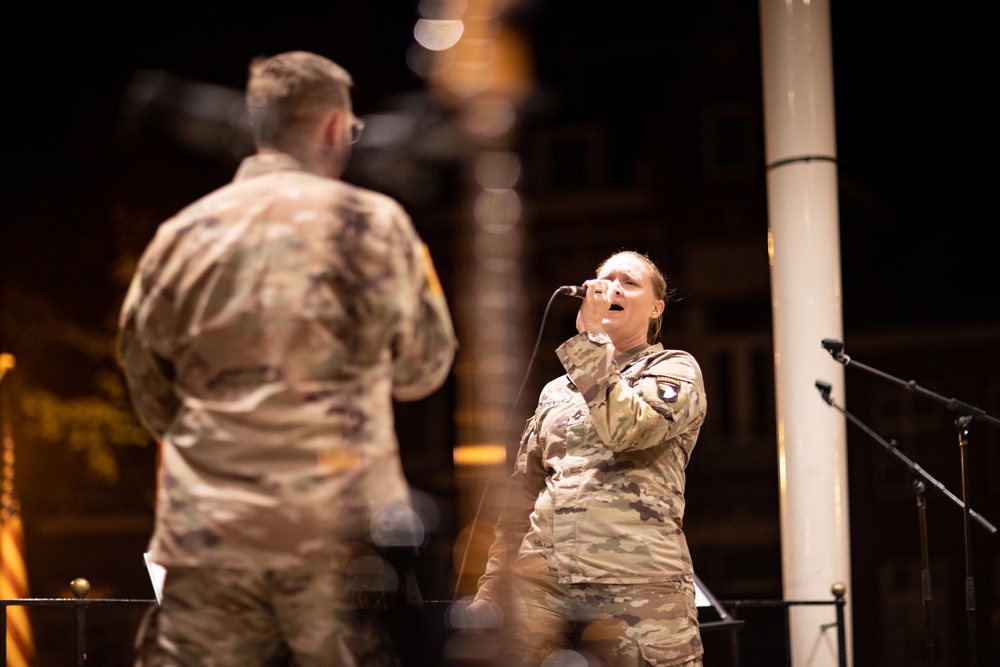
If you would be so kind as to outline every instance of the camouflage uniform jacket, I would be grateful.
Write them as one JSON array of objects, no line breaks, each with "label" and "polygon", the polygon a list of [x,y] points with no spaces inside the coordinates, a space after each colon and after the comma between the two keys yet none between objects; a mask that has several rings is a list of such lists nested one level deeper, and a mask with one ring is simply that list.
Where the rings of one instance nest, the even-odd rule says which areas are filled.
[{"label": "camouflage uniform jacket", "polygon": [[604,330],[595,329],[573,337],[556,350],[567,374],[549,383],[542,392],[534,414],[524,432],[487,567],[477,598],[497,599],[499,576],[509,553],[516,554],[512,570],[523,575],[569,583],[637,584],[659,582],[694,572],[683,532],[685,469],[706,413],[706,399],[700,370],[694,358],[684,351],[664,350],[660,344],[645,345],[613,359],[613,346]]},{"label": "camouflage uniform jacket", "polygon": [[409,495],[401,467],[392,416],[392,400],[418,400],[440,387],[449,373],[456,346],[449,311],[428,254],[402,207],[386,196],[306,172],[290,155],[270,154],[245,159],[233,182],[197,201],[163,224],[142,256],[120,314],[119,353],[138,415],[162,445],[155,528],[150,546],[153,560],[164,565],[266,569],[298,566],[340,568],[347,542],[367,537],[370,524],[384,527],[408,512]]}]

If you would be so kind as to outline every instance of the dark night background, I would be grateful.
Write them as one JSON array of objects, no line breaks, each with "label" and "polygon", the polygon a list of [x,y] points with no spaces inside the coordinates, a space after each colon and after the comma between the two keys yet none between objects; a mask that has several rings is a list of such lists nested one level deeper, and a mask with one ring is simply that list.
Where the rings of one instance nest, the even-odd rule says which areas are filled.
[{"label": "dark night background", "polygon": [[[243,144],[220,123],[197,124],[179,101],[199,81],[241,91],[250,57],[295,49],[314,50],[343,64],[355,77],[355,109],[362,117],[418,99],[436,120],[449,117],[423,94],[428,86],[406,66],[417,9],[409,1],[334,0],[324,3],[286,2],[264,10],[237,3],[149,3],[115,7],[20,7],[18,19],[9,18],[3,48],[6,145],[0,242],[0,349],[16,354],[18,367],[5,382],[11,401],[32,596],[64,596],[73,577],[89,577],[96,597],[151,598],[140,556],[151,525],[155,448],[130,444],[135,434],[113,424],[128,409],[110,347],[130,267],[160,221],[231,177]],[[526,322],[536,328],[551,290],[586,278],[601,258],[625,244],[645,250],[665,268],[684,299],[667,310],[677,341],[702,361],[713,406],[689,472],[687,530],[701,578],[721,598],[780,598],[780,557],[765,237],[767,233],[757,3],[743,0],[600,2],[525,0],[509,20],[524,33],[534,57],[535,92],[525,105],[519,143],[524,168]],[[996,115],[988,81],[996,79],[995,39],[987,22],[959,4],[833,2],[831,7],[838,145],[845,340],[857,360],[1000,414],[1000,301],[995,266],[996,214],[987,202],[995,180]],[[918,554],[908,477],[849,428],[855,665],[921,665],[922,616],[914,572]],[[847,386],[834,391],[957,494],[960,482],[954,432],[944,408],[847,369]],[[454,224],[463,181],[456,159],[409,154],[423,189],[380,187],[377,151],[362,146],[347,177],[403,200],[433,252],[449,297],[459,283]],[[939,665],[965,661],[961,515],[931,495],[930,525]],[[445,434],[435,446],[414,442],[408,463],[411,480],[447,505],[454,496],[449,438],[454,387],[427,402],[401,408],[400,421],[419,420],[416,434]],[[996,536],[973,530],[981,665],[1000,656],[1000,557]],[[1000,520],[1000,432],[978,423],[972,429],[971,505],[996,524]],[[90,642],[95,664],[125,664],[135,613],[103,624],[94,618]],[[435,600],[450,597],[450,544],[455,528],[446,523],[426,559],[425,595]],[[69,620],[40,612],[35,616],[36,646],[60,658],[71,635]],[[133,93],[147,71],[166,73],[165,93],[143,107]],[[561,303],[544,340],[551,351],[572,325],[572,304]],[[530,395],[559,367],[548,357],[533,371]],[[744,633],[747,650],[770,650],[777,640],[756,637],[750,625]],[[748,344],[749,382],[728,369]]]}]

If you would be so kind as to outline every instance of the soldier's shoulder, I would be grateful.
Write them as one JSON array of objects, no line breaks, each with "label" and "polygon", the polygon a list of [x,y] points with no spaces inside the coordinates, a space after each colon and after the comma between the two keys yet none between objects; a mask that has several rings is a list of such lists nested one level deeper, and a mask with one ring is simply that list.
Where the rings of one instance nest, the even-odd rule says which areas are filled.
[{"label": "soldier's shoulder", "polygon": [[360,214],[377,216],[382,215],[392,217],[406,217],[405,208],[393,198],[385,194],[353,184],[342,181],[305,174],[300,174],[303,184],[307,184],[311,194],[328,202],[336,207],[350,209]]},{"label": "soldier's shoulder", "polygon": [[645,367],[645,374],[666,374],[693,379],[701,375],[701,369],[695,357],[685,350],[663,349],[649,355],[648,362]]}]

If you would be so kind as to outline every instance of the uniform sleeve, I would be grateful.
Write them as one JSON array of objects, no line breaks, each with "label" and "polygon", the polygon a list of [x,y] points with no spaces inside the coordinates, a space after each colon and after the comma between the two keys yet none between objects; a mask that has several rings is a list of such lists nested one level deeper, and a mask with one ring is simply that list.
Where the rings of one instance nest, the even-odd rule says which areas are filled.
[{"label": "uniform sleeve", "polygon": [[149,295],[144,292],[141,268],[133,279],[121,310],[117,345],[120,362],[122,366],[136,413],[148,430],[159,440],[175,417],[180,404],[173,387],[174,369],[169,361],[151,350],[147,339],[140,330],[140,314]]},{"label": "uniform sleeve", "polygon": [[570,339],[556,351],[572,381],[586,400],[592,421],[601,440],[615,451],[637,450],[653,446],[699,427],[704,419],[707,405],[700,370],[694,359],[685,352],[668,355],[643,370],[633,385],[623,377],[613,359],[614,349],[606,333],[590,331],[582,333]]},{"label": "uniform sleeve", "polygon": [[503,507],[495,529],[495,540],[489,551],[489,556],[485,572],[479,581],[476,599],[500,600],[499,589],[509,562],[515,558],[522,542],[530,527],[530,517],[538,497],[545,487],[545,472],[542,462],[542,454],[535,427],[536,419],[530,419],[522,435],[514,471],[507,481]]},{"label": "uniform sleeve", "polygon": [[410,294],[416,306],[408,310],[393,341],[393,397],[401,402],[423,398],[439,388],[447,378],[456,352],[457,343],[448,307],[427,246],[420,241],[405,214],[401,214],[410,240],[406,262],[408,283],[415,292]]}]

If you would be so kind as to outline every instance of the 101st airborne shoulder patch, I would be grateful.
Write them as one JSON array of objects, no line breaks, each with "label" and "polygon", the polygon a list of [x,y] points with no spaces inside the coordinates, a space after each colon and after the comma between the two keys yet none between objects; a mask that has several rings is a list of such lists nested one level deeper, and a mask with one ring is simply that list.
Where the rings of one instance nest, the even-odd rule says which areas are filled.
[{"label": "101st airborne shoulder patch", "polygon": [[660,399],[667,403],[675,402],[678,398],[680,390],[680,383],[672,379],[665,377],[656,377],[657,392]]}]

